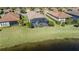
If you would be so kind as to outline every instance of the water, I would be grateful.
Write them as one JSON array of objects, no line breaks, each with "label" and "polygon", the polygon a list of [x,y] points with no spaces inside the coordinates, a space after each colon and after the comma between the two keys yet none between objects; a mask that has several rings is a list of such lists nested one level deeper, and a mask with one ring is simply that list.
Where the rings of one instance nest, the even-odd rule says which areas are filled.
[{"label": "water", "polygon": [[66,38],[65,39],[61,39],[49,40],[39,42],[35,42],[27,43],[16,45],[15,46],[2,49],[2,50],[7,51],[7,50],[10,51],[79,51],[79,39],[77,38],[68,38],[70,39]]}]

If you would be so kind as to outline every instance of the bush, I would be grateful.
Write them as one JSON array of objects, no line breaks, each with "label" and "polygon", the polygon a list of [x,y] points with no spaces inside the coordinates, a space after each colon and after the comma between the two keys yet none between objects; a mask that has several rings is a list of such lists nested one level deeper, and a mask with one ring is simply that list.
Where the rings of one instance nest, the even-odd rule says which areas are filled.
[{"label": "bush", "polygon": [[74,27],[79,27],[79,25],[75,24],[77,25],[74,25]]},{"label": "bush", "polygon": [[79,25],[79,19],[77,19],[73,21],[73,24]]},{"label": "bush", "polygon": [[65,25],[64,21],[61,25],[61,26],[65,26]]},{"label": "bush", "polygon": [[50,26],[54,26],[55,25],[53,21],[49,21],[48,24]]},{"label": "bush", "polygon": [[0,31],[2,31],[2,28],[0,28]]},{"label": "bush", "polygon": [[73,20],[72,24],[77,24],[77,20]]},{"label": "bush", "polygon": [[68,24],[72,24],[73,22],[74,21],[70,18],[67,18],[65,23]]},{"label": "bush", "polygon": [[77,23],[79,26],[79,19],[77,19]]},{"label": "bush", "polygon": [[26,26],[26,22],[28,21],[26,16],[22,16],[21,14],[20,20],[18,20],[19,25],[24,26]]},{"label": "bush", "polygon": [[26,26],[30,28],[34,28],[30,22],[26,22]]},{"label": "bush", "polygon": [[55,20],[56,24],[60,25],[62,23],[60,21],[56,21]]},{"label": "bush", "polygon": [[26,13],[26,10],[25,9],[21,9],[21,13]]}]

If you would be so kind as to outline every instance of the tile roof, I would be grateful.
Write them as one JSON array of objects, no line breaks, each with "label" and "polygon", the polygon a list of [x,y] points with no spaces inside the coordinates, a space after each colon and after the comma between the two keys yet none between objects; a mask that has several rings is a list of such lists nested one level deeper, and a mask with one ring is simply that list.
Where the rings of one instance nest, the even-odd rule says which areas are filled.
[{"label": "tile roof", "polygon": [[10,12],[6,14],[0,19],[0,22],[12,21],[15,21],[19,20],[19,15],[12,12]]},{"label": "tile roof", "polygon": [[45,18],[44,15],[41,14],[33,11],[31,11],[27,13],[27,16],[29,20],[31,20],[35,18]]},{"label": "tile roof", "polygon": [[48,12],[53,16],[54,16],[58,18],[65,18],[72,17],[72,16],[63,12],[58,11],[54,11],[52,12]]}]

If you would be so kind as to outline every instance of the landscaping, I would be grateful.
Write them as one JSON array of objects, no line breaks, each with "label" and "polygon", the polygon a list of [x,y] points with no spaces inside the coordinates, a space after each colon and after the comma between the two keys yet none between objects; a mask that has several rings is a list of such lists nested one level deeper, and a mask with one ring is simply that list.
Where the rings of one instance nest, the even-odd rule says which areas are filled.
[{"label": "landscaping", "polygon": [[[78,39],[79,39],[79,28],[76,28],[71,25],[69,25],[64,27],[60,26],[50,27],[34,28],[33,29],[25,27],[16,26],[8,28],[2,29],[2,31],[0,31],[0,49],[7,48],[22,44],[27,43],[40,42],[48,40],[50,41],[51,40],[57,40],[55,39],[65,40],[66,38],[70,39],[68,38],[72,39],[70,38],[75,39],[73,38]],[[17,50],[19,50],[18,48]]]},{"label": "landscaping", "polygon": [[[45,50],[43,51],[52,50],[79,50],[79,20],[78,16],[76,20],[73,19],[73,18],[74,17],[67,13],[65,13],[62,9],[58,8],[54,9],[56,10],[50,8],[50,10],[48,7],[47,12],[45,8],[44,9],[36,8],[38,9],[32,8],[15,8],[9,9],[11,8],[6,9],[8,8],[4,8],[0,10],[0,50],[3,51],[8,51],[6,50],[11,51],[25,51],[30,50],[28,51],[36,50],[34,51]],[[39,9],[40,11],[37,10]],[[36,12],[37,11],[39,12]]]}]

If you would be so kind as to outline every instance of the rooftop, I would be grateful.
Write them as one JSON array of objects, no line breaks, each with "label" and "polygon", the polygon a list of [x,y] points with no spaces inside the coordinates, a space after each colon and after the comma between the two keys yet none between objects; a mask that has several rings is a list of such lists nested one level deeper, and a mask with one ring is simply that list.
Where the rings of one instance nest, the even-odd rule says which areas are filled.
[{"label": "rooftop", "polygon": [[27,13],[27,16],[29,20],[31,20],[35,18],[45,18],[44,15],[41,14],[33,11],[31,11]]},{"label": "rooftop", "polygon": [[54,16],[58,18],[64,18],[73,17],[63,12],[57,11],[51,11],[53,12],[48,12],[53,16]]},{"label": "rooftop", "polygon": [[12,12],[8,12],[10,13],[4,14],[4,15],[0,20],[0,22],[12,21],[16,21],[19,20],[19,15]]}]

